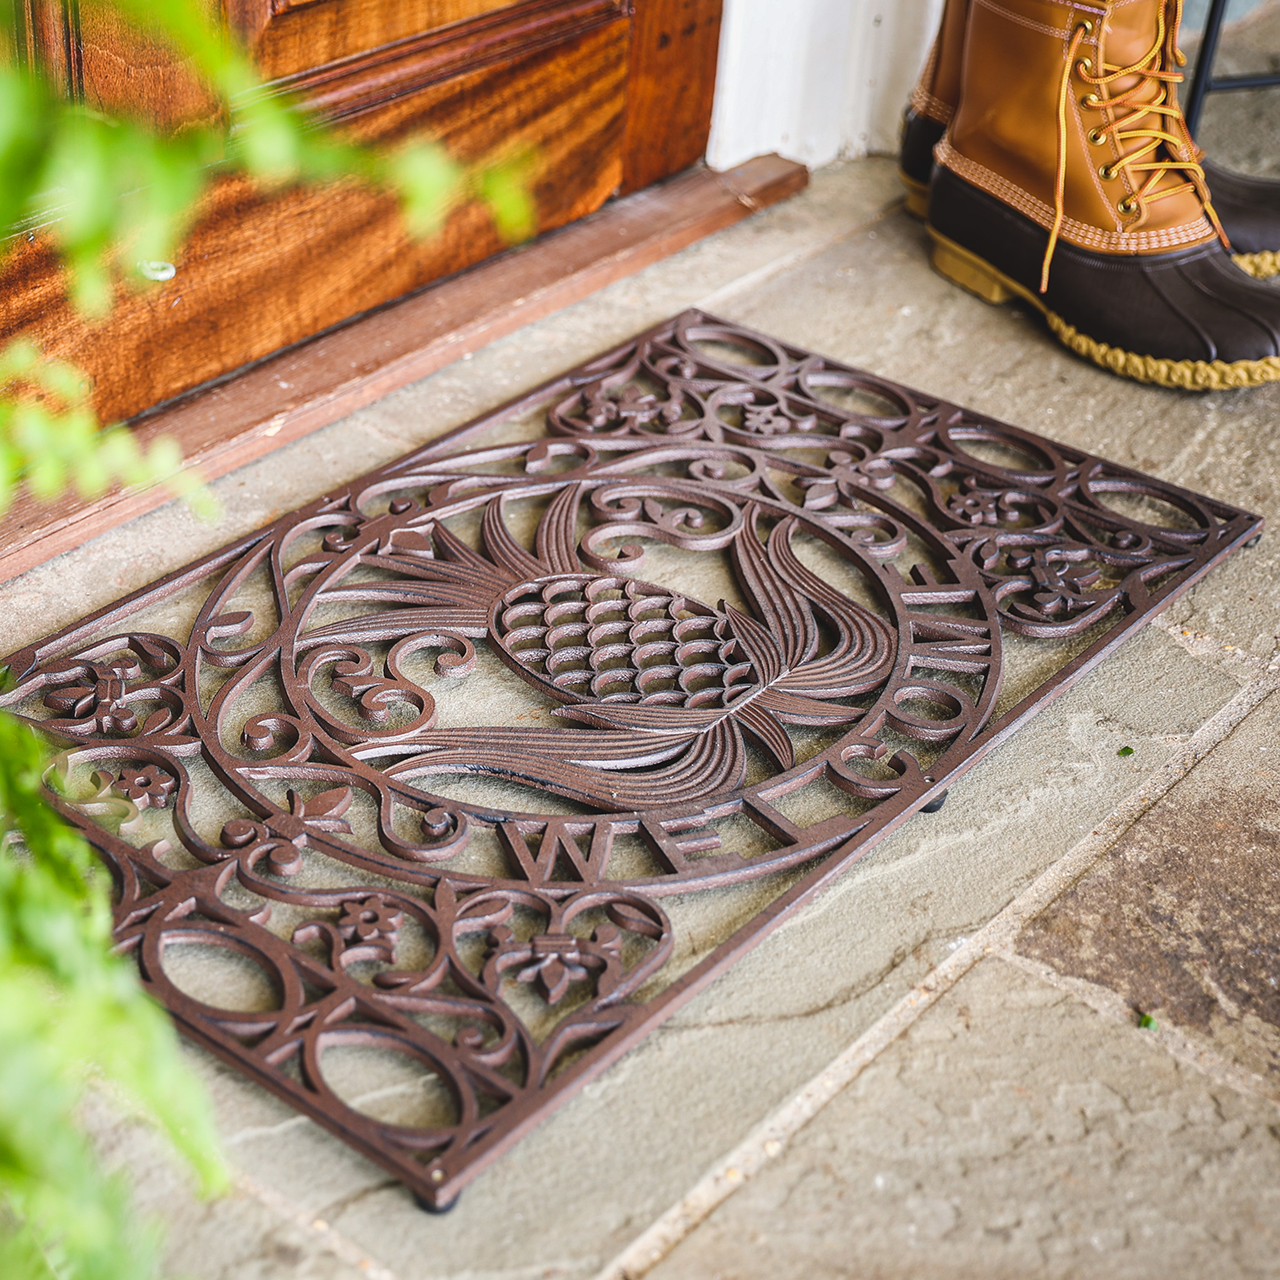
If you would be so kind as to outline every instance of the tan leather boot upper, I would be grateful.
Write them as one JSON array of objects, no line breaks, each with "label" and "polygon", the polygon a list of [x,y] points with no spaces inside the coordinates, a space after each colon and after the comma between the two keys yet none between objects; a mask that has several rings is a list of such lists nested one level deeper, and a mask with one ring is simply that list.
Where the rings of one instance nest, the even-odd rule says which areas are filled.
[{"label": "tan leather boot upper", "polygon": [[927,61],[909,101],[909,105],[917,114],[944,124],[949,123],[959,99],[965,26],[969,0],[946,0],[940,27]]},{"label": "tan leather boot upper", "polygon": [[[1104,0],[1086,5],[1046,0],[971,0],[956,109],[946,136],[936,149],[935,160],[1048,229],[1056,227],[1060,239],[1095,252],[1124,254],[1160,252],[1204,242],[1217,234],[1206,213],[1199,167],[1181,145],[1185,135],[1169,75],[1170,51],[1176,47],[1178,0]],[[1176,149],[1159,134],[1177,139]]]}]

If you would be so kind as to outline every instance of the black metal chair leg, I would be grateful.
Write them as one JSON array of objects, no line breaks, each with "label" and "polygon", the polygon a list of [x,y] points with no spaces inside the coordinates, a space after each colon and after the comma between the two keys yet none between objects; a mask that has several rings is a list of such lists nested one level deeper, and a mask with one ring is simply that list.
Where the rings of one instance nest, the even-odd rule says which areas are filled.
[{"label": "black metal chair leg", "polygon": [[1280,74],[1246,75],[1215,78],[1212,71],[1218,48],[1222,28],[1230,0],[1211,0],[1195,70],[1190,82],[1184,106],[1185,120],[1192,135],[1196,133],[1205,98],[1212,92],[1274,87],[1280,86]]}]

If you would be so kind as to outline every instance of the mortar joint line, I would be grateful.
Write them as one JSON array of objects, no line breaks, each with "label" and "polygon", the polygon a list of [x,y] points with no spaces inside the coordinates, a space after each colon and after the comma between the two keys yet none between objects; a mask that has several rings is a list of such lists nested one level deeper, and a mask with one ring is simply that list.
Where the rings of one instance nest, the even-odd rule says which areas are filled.
[{"label": "mortar joint line", "polygon": [[[1176,1027],[1162,1021],[1159,1025],[1142,1030],[1143,1038],[1167,1051],[1171,1056],[1217,1083],[1239,1092],[1256,1096],[1273,1105],[1280,1106],[1275,1086],[1256,1073],[1239,1066],[1215,1051],[1187,1036]],[[997,949],[995,957],[1085,1004],[1101,1016],[1136,1027],[1135,1009],[1122,995],[1089,980],[1062,974],[1048,964],[1019,953],[1010,942]]]},{"label": "mortar joint line", "polygon": [[238,1170],[234,1178],[234,1186],[246,1195],[256,1200],[272,1215],[292,1223],[300,1228],[311,1238],[318,1241],[325,1250],[351,1265],[371,1280],[400,1280],[396,1273],[372,1257],[369,1253],[324,1220],[306,1212],[280,1193]]}]

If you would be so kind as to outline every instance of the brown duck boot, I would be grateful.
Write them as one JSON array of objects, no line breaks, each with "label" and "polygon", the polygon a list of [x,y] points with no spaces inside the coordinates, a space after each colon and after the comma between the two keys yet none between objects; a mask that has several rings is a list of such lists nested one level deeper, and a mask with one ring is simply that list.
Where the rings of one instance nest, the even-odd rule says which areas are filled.
[{"label": "brown duck boot", "polygon": [[1280,379],[1280,293],[1234,267],[1171,87],[1181,75],[1167,66],[1180,0],[1105,0],[1076,4],[1055,0],[979,0],[969,12],[957,109],[936,152],[928,215],[937,269],[990,302],[1021,296],[1043,312],[1052,330],[1069,348],[1115,373],[1162,385],[1204,390],[1255,385]]},{"label": "brown duck boot", "polygon": [[[900,155],[900,175],[907,192],[906,209],[917,217],[926,217],[928,187],[933,167],[933,149],[942,137],[958,103],[964,32],[971,0],[946,0],[942,21],[929,58],[912,95],[904,117]],[[1201,165],[1218,217],[1230,241],[1236,265],[1260,279],[1280,274],[1280,181],[1246,176],[1223,168],[1208,160],[1187,136],[1195,160]],[[1170,15],[1166,64],[1171,70],[1185,66],[1186,60],[1178,47],[1181,4]]]},{"label": "brown duck boot", "polygon": [[899,173],[907,192],[907,210],[922,219],[927,215],[929,182],[933,165],[933,149],[944,133],[959,97],[964,36],[969,7],[968,0],[946,0],[941,23],[928,59],[909,101],[903,126]]}]

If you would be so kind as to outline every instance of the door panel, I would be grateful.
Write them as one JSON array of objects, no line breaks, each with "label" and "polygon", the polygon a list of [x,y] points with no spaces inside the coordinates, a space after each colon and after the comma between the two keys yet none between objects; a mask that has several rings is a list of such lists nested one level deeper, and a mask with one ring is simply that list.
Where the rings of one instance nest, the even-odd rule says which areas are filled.
[{"label": "door panel", "polygon": [[[562,62],[566,81],[575,81],[590,69],[578,65],[580,57],[571,46],[573,38],[606,25],[615,26],[625,54],[629,32],[622,0],[529,0],[461,25],[425,33],[363,54],[272,82],[279,91],[296,95],[317,115],[332,122],[367,116],[347,132],[364,141],[389,141],[421,127],[425,101],[413,96],[449,80],[546,51]],[[431,136],[451,147],[451,130],[471,127],[472,112],[493,113],[502,121],[488,129],[490,148],[506,138],[517,143],[540,108],[540,102],[519,100],[520,83],[509,78],[484,83],[478,92],[508,101],[482,102],[478,99],[430,100]],[[625,83],[611,80],[621,112],[625,102]],[[480,154],[455,153],[459,158],[474,159]]]},{"label": "door panel", "polygon": [[[275,87],[360,141],[389,145],[418,133],[437,139],[462,161],[476,161],[502,146],[528,147],[538,158],[533,182],[539,232],[582,218],[620,190],[632,190],[687,167],[702,155],[709,118],[721,0],[537,0],[501,4],[491,0],[231,0],[231,18],[248,23],[264,66],[288,67],[305,55],[311,62],[274,80]],[[0,340],[22,330],[90,372],[98,411],[108,420],[127,417],[492,255],[503,248],[485,212],[471,207],[454,211],[442,234],[423,244],[405,236],[394,198],[352,183],[263,194],[238,177],[217,181],[167,283],[140,291],[122,283],[115,312],[102,324],[84,324],[69,308],[57,259],[40,234],[21,236],[0,271]],[[73,7],[26,0],[48,61],[66,74],[68,89],[107,109],[132,100],[168,124],[211,110],[181,66],[145,46],[130,51],[127,31],[75,27]]]},{"label": "door panel", "polygon": [[628,87],[623,192],[638,190],[698,162],[705,152],[710,125],[721,21],[721,0],[638,0],[634,7]]},{"label": "door panel", "polygon": [[[11,0],[20,20],[18,56],[41,67],[61,86],[67,97],[108,113],[143,117],[167,129],[193,122],[215,120],[219,106],[184,62],[159,41],[148,39],[120,20],[112,10],[60,0]],[[218,0],[192,0],[217,14]]]},{"label": "door panel", "polygon": [[282,0],[228,0],[229,18],[247,41],[262,74],[269,79],[292,75],[396,41],[502,10],[521,7],[512,0]]}]

